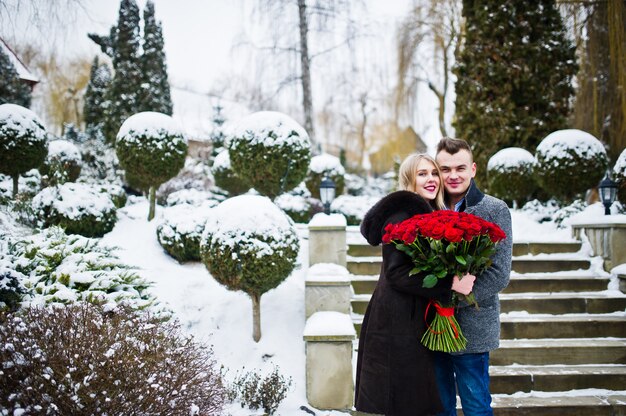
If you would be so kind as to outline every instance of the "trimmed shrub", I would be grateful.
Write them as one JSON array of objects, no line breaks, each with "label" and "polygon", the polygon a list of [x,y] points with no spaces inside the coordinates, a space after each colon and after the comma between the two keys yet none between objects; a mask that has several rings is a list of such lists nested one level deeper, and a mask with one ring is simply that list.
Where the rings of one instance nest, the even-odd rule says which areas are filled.
[{"label": "trimmed shrub", "polygon": [[184,189],[173,192],[167,196],[165,206],[171,206],[183,204],[189,204],[195,206],[201,206],[212,208],[225,199],[226,198],[222,195],[207,191],[201,191],[193,188],[191,189]]},{"label": "trimmed shrub", "polygon": [[154,219],[156,187],[175,176],[184,166],[188,148],[186,139],[180,127],[172,117],[161,113],[151,112],[141,112],[130,117],[123,123],[117,135],[115,147],[118,158],[131,184],[143,190],[150,188],[150,208],[148,220]]},{"label": "trimmed shrub", "polygon": [[111,200],[116,208],[120,208],[124,207],[126,203],[128,198],[126,192],[121,186],[112,184],[102,184],[97,186],[97,189],[102,193],[106,194]]},{"label": "trimmed shrub", "polygon": [[13,104],[1,104],[0,109],[0,172],[13,177],[13,197],[18,193],[18,177],[22,174],[41,165],[47,154],[47,140],[45,128],[37,116],[30,110],[21,106]]},{"label": "trimmed shrub", "polygon": [[329,154],[323,154],[312,157],[308,173],[305,180],[306,185],[312,196],[318,199],[320,198],[320,185],[323,179],[326,177],[332,180],[335,184],[335,191],[336,195],[342,195],[345,187],[345,178],[344,180],[345,170],[338,158]]},{"label": "trimmed shrub", "polygon": [[491,194],[506,201],[513,201],[522,204],[530,200],[533,193],[537,187],[534,176],[534,172],[535,158],[531,153],[521,148],[511,147],[499,151],[490,158],[487,167],[488,172],[489,190]]},{"label": "trimmed shrub", "polygon": [[613,169],[613,173],[614,179],[618,184],[619,188],[618,189],[617,196],[619,200],[622,204],[626,204],[626,149],[624,149],[619,156],[617,160]]},{"label": "trimmed shrub", "polygon": [[210,348],[183,334],[179,322],[163,321],[157,316],[124,309],[105,309],[86,304],[61,307],[33,308],[13,314],[0,314],[0,360],[2,376],[0,382],[0,411],[4,414],[97,415],[220,415],[225,397],[225,390],[217,363]]},{"label": "trimmed shrub", "polygon": [[[184,190],[196,190],[202,192],[209,192],[214,186],[214,179],[209,166],[203,160],[199,160],[192,157],[187,157],[184,166],[176,176],[159,186],[156,193],[157,201],[160,205],[165,205],[170,194]],[[223,196],[221,200],[226,199]]]},{"label": "trimmed shrub", "polygon": [[193,261],[200,261],[200,243],[205,224],[207,219],[210,214],[210,207],[197,207],[187,204],[182,204],[166,208],[163,212],[161,221],[157,228],[157,237],[160,244],[167,253],[180,262]]},{"label": "trimmed shrub", "polygon": [[32,206],[40,226],[45,228],[54,225],[62,227],[69,234],[78,234],[88,237],[100,237],[112,230],[116,221],[116,209],[111,199],[105,194],[88,185],[69,182],[58,186],[45,188],[32,199]]},{"label": "trimmed shrub", "polygon": [[379,197],[342,195],[334,199],[331,205],[331,212],[343,214],[345,216],[348,225],[359,225],[367,211],[381,198]]},{"label": "trimmed shrub", "polygon": [[290,190],[299,184],[306,176],[311,157],[310,141],[307,133],[297,122],[284,114],[276,112],[257,112],[241,120],[234,128],[229,141],[229,154],[232,167],[239,177],[260,193],[273,199],[277,196]]},{"label": "trimmed shrub", "polygon": [[281,209],[296,223],[306,223],[311,219],[312,206],[309,198],[300,195],[286,194],[282,194],[277,197],[274,202]]},{"label": "trimmed shrub", "polygon": [[240,195],[246,192],[250,189],[250,186],[241,179],[232,169],[228,150],[224,149],[215,157],[211,171],[215,181],[215,185],[225,190],[232,196]]},{"label": "trimmed shrub", "polygon": [[26,292],[26,289],[22,283],[25,279],[24,275],[8,267],[8,265],[3,261],[4,264],[0,264],[0,311],[7,310],[13,310],[17,309],[22,299]]},{"label": "trimmed shrub", "polygon": [[567,129],[554,132],[544,138],[537,148],[536,153],[536,177],[539,184],[546,192],[566,203],[571,202],[578,197],[582,197],[587,190],[597,186],[604,175],[608,165],[608,158],[602,143],[592,135],[583,131],[575,129]]},{"label": "trimmed shrub", "polygon": [[158,306],[163,315],[169,315],[168,311],[157,305],[155,298],[147,290],[151,284],[137,274],[135,270],[120,261],[112,248],[101,245],[99,240],[86,238],[78,235],[66,235],[59,227],[53,227],[25,241],[10,245],[7,255],[14,259],[13,264],[16,271],[27,277],[23,282],[26,292],[24,299],[25,305],[39,305],[47,303],[60,303],[67,304],[82,301],[114,307],[120,305],[141,309],[152,307],[156,310]]},{"label": "trimmed shrub", "polygon": [[257,343],[261,338],[260,318],[260,299],[262,294],[276,287],[289,276],[294,268],[299,248],[299,240],[292,220],[266,197],[251,195],[242,195],[228,199],[214,208],[205,226],[200,248],[202,261],[215,279],[230,290],[241,290],[251,297],[253,305],[253,338]]},{"label": "trimmed shrub", "polygon": [[48,153],[46,158],[43,163],[38,169],[43,176],[42,181],[45,186],[53,186],[67,182],[75,182],[78,178],[82,169],[81,155],[78,147],[71,142],[66,140],[55,140],[48,143]]}]

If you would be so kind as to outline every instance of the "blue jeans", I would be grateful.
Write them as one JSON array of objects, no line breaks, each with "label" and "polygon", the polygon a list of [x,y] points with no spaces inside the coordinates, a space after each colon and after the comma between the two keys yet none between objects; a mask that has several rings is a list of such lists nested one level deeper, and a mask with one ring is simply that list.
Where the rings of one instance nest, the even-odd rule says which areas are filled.
[{"label": "blue jeans", "polygon": [[457,355],[435,352],[435,370],[441,401],[445,410],[436,416],[456,416],[456,390],[460,396],[464,416],[493,416],[493,411],[491,407],[491,395],[489,389],[489,353],[472,353]]}]

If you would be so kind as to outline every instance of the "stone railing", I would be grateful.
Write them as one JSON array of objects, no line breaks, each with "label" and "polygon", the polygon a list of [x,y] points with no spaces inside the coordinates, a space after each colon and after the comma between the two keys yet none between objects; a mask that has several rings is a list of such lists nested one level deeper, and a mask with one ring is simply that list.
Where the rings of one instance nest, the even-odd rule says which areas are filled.
[{"label": "stone railing", "polygon": [[350,300],[352,292],[349,274],[346,268],[346,218],[336,213],[332,215],[317,214],[309,224],[309,269],[305,283],[305,315],[306,323],[303,336],[306,350],[306,393],[309,404],[315,408],[327,410],[344,410],[351,409],[353,404],[354,387],[352,363],[353,341],[357,336],[350,314]]}]

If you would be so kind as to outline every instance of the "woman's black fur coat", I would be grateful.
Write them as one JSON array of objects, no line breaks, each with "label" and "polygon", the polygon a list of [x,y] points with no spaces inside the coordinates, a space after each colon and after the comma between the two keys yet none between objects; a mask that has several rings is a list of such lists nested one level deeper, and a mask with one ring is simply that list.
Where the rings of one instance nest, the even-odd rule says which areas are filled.
[{"label": "woman's black fur coat", "polygon": [[[450,299],[451,278],[443,279],[432,289],[422,288],[422,281],[426,274],[408,275],[413,266],[410,257],[395,248],[394,244],[384,244],[382,250],[383,261],[379,279],[365,314],[360,334],[358,354],[355,397],[356,409],[364,412],[397,416],[408,416],[433,415],[443,410],[440,403],[432,359],[432,353],[419,342],[426,329],[425,312],[430,299]],[[397,191],[386,196],[368,211],[361,225],[361,232],[370,244],[375,246],[381,243],[385,225],[389,223],[397,223],[415,215],[433,211],[429,203],[415,193],[404,191]]]}]

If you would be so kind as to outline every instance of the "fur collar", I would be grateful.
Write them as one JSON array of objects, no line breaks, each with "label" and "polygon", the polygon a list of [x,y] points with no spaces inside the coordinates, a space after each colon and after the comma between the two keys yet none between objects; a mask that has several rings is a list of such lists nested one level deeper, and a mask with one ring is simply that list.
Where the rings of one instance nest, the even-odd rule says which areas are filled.
[{"label": "fur collar", "polygon": [[420,196],[415,193],[408,191],[396,191],[386,196],[375,204],[366,214],[361,224],[360,228],[361,234],[365,237],[369,244],[376,246],[381,243],[384,227],[392,216],[397,215],[403,216],[402,220],[420,214],[431,212],[432,208],[428,202]]}]

